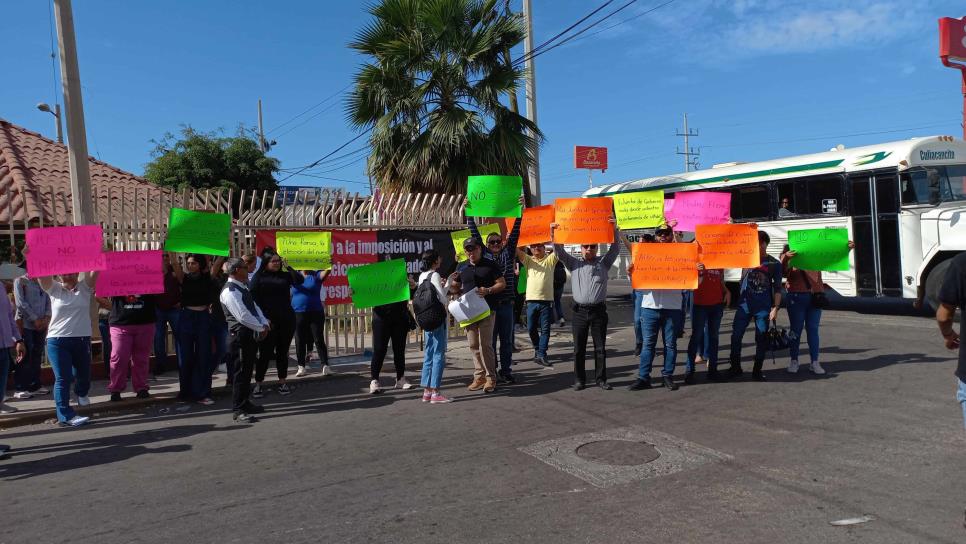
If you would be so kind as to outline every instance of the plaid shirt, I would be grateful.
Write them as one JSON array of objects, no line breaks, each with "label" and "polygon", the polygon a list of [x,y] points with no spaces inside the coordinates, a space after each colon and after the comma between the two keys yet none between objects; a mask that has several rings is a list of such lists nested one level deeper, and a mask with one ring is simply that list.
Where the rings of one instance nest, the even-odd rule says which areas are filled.
[{"label": "plaid shirt", "polygon": [[506,288],[494,297],[499,300],[514,300],[516,293],[517,278],[515,265],[517,242],[520,234],[521,220],[516,219],[508,237],[505,247],[498,253],[491,252],[486,244],[486,240],[481,236],[476,223],[472,217],[468,217],[467,221],[473,237],[483,241],[484,257],[497,261],[506,283]]}]

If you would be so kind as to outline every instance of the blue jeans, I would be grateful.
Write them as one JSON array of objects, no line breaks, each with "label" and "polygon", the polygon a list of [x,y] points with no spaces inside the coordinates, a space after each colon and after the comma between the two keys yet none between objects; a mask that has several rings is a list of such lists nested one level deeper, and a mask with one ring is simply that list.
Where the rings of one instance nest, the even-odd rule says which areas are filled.
[{"label": "blue jeans", "polygon": [[178,341],[180,311],[179,307],[166,310],[156,309],[156,323],[154,343],[155,367],[155,374],[160,374],[164,372],[169,368],[166,348],[167,328],[169,323],[174,334],[175,342],[175,352],[179,369],[181,365],[181,354],[179,341]]},{"label": "blue jeans", "polygon": [[439,388],[443,371],[445,364],[445,354],[447,347],[447,329],[446,322],[437,328],[431,331],[424,331],[424,339],[425,343],[424,356],[424,361],[421,374],[421,386],[425,388]]},{"label": "blue jeans", "polygon": [[214,344],[210,368],[212,375],[220,364],[227,364],[227,353],[228,325],[226,321],[216,319],[212,317],[210,326],[211,336]]},{"label": "blue jeans", "polygon": [[634,307],[633,312],[633,324],[634,328],[636,345],[641,345],[643,341],[643,332],[641,324],[641,315],[643,296],[643,290],[633,290],[632,298]]},{"label": "blue jeans", "polygon": [[553,322],[557,322],[564,318],[563,308],[562,303],[563,287],[558,288],[560,289],[554,288],[554,315]]},{"label": "blue jeans", "polygon": [[641,308],[640,315],[640,320],[643,336],[643,341],[639,366],[639,379],[649,380],[652,364],[654,359],[658,333],[662,333],[664,348],[664,363],[662,371],[662,376],[668,377],[673,375],[676,356],[676,349],[677,331],[684,316],[680,309],[659,309]]},{"label": "blue jeans", "polygon": [[743,336],[752,319],[755,323],[756,331],[755,335],[756,347],[754,360],[756,364],[764,361],[767,349],[767,333],[769,325],[768,318],[769,310],[765,309],[750,313],[743,305],[739,305],[734,316],[733,329],[731,339],[730,361],[733,365],[740,363]]},{"label": "blue jeans", "polygon": [[964,421],[964,426],[966,426],[966,382],[963,381],[957,378],[958,385],[957,390],[957,400],[960,404],[963,411]]},{"label": "blue jeans", "polygon": [[822,310],[811,305],[812,294],[807,292],[790,292],[787,296],[787,310],[790,322],[790,329],[788,334],[790,359],[797,360],[799,356],[801,336],[804,329],[807,334],[807,341],[809,349],[810,358],[812,362],[817,362],[819,358],[820,341],[819,329]]},{"label": "blue jeans", "polygon": [[54,396],[57,417],[59,422],[66,422],[76,416],[76,412],[70,407],[70,387],[76,376],[75,394],[79,397],[86,397],[90,389],[91,357],[91,337],[65,337],[47,338],[47,354],[55,377]]},{"label": "blue jeans", "polygon": [[47,331],[40,331],[24,328],[23,333],[24,346],[26,353],[24,359],[14,367],[15,391],[20,392],[24,391],[31,392],[36,391],[41,387],[40,376]]},{"label": "blue jeans", "polygon": [[179,325],[178,342],[181,353],[181,363],[179,369],[179,377],[180,387],[179,398],[198,400],[210,397],[212,380],[210,367],[211,351],[210,314],[206,311],[201,311],[181,309]]},{"label": "blue jeans", "polygon": [[[513,299],[508,299],[505,303],[501,302],[496,304],[492,311],[495,316],[493,340],[493,350],[499,354],[499,374],[506,376],[511,375],[511,371],[514,335],[514,312]],[[497,341],[499,339],[499,349],[497,352]]]},{"label": "blue jeans", "polygon": [[721,304],[707,306],[694,304],[692,310],[692,335],[689,342],[686,365],[686,372],[693,372],[695,365],[695,357],[698,352],[699,347],[702,348],[702,354],[708,359],[709,371],[717,371],[719,335],[720,326],[725,306]]},{"label": "blue jeans", "polygon": [[553,308],[552,310],[553,303],[549,301],[528,301],[526,309],[529,334],[535,350],[535,357],[546,357],[549,341],[551,323]]}]

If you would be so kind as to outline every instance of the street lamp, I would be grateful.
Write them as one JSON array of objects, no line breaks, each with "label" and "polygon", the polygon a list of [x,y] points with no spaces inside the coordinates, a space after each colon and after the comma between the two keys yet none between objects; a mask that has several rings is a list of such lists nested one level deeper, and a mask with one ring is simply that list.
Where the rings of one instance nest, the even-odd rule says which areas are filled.
[{"label": "street lamp", "polygon": [[52,114],[56,118],[57,138],[58,143],[63,143],[62,121],[61,114],[60,105],[56,103],[53,111],[47,103],[41,102],[36,105],[38,110]]}]

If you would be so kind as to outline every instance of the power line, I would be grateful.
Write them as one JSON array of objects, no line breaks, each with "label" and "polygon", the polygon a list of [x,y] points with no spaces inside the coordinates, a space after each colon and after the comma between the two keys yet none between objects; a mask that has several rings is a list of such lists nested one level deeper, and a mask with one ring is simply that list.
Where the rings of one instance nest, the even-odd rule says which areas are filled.
[{"label": "power line", "polygon": [[516,64],[520,62],[525,62],[527,58],[531,58],[544,48],[561,36],[571,30],[597,13],[613,2],[615,0],[608,0],[585,16],[570,26],[542,43],[533,49],[526,58],[514,62],[513,64]]},{"label": "power line", "polygon": [[59,105],[59,98],[57,90],[57,74],[55,40],[54,34],[55,36],[53,13],[53,0],[48,3],[49,17],[50,50],[50,52],[52,71],[52,82],[53,98],[55,105]]},{"label": "power line", "polygon": [[370,125],[370,127],[322,157],[316,161],[303,167],[296,172],[289,175],[281,180],[279,183],[318,165],[323,161],[346,147],[357,140],[370,133],[373,129],[375,125]]},{"label": "power line", "polygon": [[677,0],[669,0],[664,3],[656,6],[629,18],[618,22],[614,24],[582,37],[576,38],[571,41],[578,41],[592,37],[626,23],[644,16],[676,1]]},{"label": "power line", "polygon": [[297,115],[267,131],[266,134],[271,133],[285,126],[306,114],[337,96],[353,85],[350,82],[348,85],[328,96],[326,98]]}]

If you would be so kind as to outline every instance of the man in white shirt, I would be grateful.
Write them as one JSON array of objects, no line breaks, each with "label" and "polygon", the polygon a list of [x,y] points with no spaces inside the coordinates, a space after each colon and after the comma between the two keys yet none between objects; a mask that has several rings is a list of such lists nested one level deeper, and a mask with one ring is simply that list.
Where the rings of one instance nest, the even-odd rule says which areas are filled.
[{"label": "man in white shirt", "polygon": [[264,412],[264,408],[249,401],[250,384],[257,354],[257,342],[263,339],[267,334],[270,324],[256,304],[247,285],[248,267],[244,260],[232,257],[226,264],[229,277],[219,297],[229,328],[229,355],[233,372],[233,420],[247,424],[257,420],[252,414]]}]

